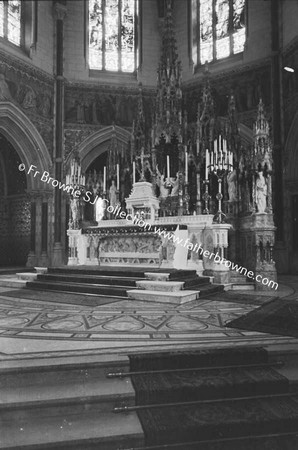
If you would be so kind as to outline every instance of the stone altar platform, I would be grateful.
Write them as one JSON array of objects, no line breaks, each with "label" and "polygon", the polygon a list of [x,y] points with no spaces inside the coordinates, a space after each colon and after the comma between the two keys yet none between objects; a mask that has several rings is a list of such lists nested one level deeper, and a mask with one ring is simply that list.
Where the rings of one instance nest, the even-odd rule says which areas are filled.
[{"label": "stone altar platform", "polygon": [[[154,218],[145,222],[146,226],[133,225],[127,219],[103,220],[96,226],[91,226],[76,230],[68,230],[69,242],[69,252],[68,265],[92,265],[144,267],[187,269],[193,269],[201,276],[207,269],[208,275],[212,276],[212,271],[217,269],[216,263],[203,252],[218,252],[222,255],[228,244],[228,230],[232,228],[230,224],[221,224],[213,223],[213,215],[188,215],[186,216],[174,216]],[[227,269],[224,274],[225,282],[228,282],[229,270]]]}]

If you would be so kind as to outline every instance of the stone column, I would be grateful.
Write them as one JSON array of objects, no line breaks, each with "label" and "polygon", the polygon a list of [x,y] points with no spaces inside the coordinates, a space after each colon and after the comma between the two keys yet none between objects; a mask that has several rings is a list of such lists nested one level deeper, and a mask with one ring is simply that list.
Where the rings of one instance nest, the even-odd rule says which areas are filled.
[{"label": "stone column", "polygon": [[274,222],[277,228],[276,231],[276,237],[277,241],[281,241],[283,238],[283,215],[284,211],[283,202],[283,174],[282,151],[283,132],[282,128],[283,118],[283,107],[282,102],[283,96],[281,76],[282,70],[282,56],[280,52],[280,10],[282,2],[278,0],[271,0],[271,30],[272,36],[271,43],[272,47],[271,68],[271,84],[272,114],[273,149],[274,173],[274,196],[273,200],[274,212]]},{"label": "stone column", "polygon": [[49,251],[48,253],[49,247],[49,215],[50,217],[49,210],[49,198],[50,198],[49,194],[47,195],[43,195],[42,199],[41,200],[41,249],[40,264],[43,266],[48,266],[49,264]]},{"label": "stone column", "polygon": [[[66,9],[65,2],[62,0],[54,3],[55,33],[55,103],[54,126],[54,159],[55,179],[61,180],[62,176],[62,165],[64,150],[64,86],[63,67],[64,33],[64,20],[66,16]],[[64,258],[62,242],[62,204],[61,189],[55,189],[54,206],[54,239],[52,265],[56,266],[64,263]]]},{"label": "stone column", "polygon": [[26,266],[29,267],[33,267],[37,264],[36,249],[36,202],[34,198],[32,198],[31,201],[31,206],[30,210],[31,214],[31,226],[30,247],[30,251],[27,260]]}]

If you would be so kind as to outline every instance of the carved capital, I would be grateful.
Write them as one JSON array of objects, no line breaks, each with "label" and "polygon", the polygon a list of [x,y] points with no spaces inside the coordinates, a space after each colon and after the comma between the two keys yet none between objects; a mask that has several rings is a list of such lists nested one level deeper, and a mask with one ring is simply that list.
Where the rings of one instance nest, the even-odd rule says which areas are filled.
[{"label": "carved capital", "polygon": [[64,4],[57,2],[54,3],[53,12],[54,18],[57,20],[62,20],[62,21],[66,18],[67,12],[67,8]]}]

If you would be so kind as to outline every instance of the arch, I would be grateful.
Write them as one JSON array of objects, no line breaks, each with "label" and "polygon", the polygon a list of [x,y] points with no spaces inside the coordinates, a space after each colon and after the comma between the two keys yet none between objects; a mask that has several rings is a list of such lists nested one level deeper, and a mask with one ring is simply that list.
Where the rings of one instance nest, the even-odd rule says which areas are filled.
[{"label": "arch", "polygon": [[35,178],[33,172],[27,175],[27,189],[32,190],[49,189],[46,183],[42,182],[40,179],[44,170],[51,172],[52,161],[48,150],[43,139],[34,125],[30,120],[17,106],[10,102],[0,102],[0,131],[13,146],[18,153],[26,167],[26,173],[31,164],[36,166],[40,173]]},{"label": "arch", "polygon": [[[86,138],[82,143],[78,146],[77,151],[80,158],[82,167],[82,171],[85,172],[94,159],[107,150],[110,141],[113,135],[116,139],[124,144],[128,143],[130,139],[131,133],[119,126],[111,125],[100,130]],[[73,155],[71,153],[66,160],[66,165],[68,165]]]},{"label": "arch", "polygon": [[297,146],[298,140],[298,112],[296,112],[289,131],[288,134],[285,145],[285,180],[290,181],[298,181],[298,144]]}]

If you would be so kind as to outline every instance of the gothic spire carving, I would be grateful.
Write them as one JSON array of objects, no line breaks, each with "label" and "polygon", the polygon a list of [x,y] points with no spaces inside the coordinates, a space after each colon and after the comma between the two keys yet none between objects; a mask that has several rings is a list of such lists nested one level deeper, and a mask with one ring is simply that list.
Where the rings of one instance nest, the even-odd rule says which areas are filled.
[{"label": "gothic spire carving", "polygon": [[273,170],[272,169],[272,152],[270,136],[269,129],[269,123],[265,115],[264,104],[261,98],[258,105],[257,118],[253,128],[254,144],[254,153],[255,165],[256,169],[260,167],[269,171]]},{"label": "gothic spire carving", "polygon": [[173,0],[166,0],[166,11],[164,21],[162,40],[162,47],[161,56],[158,68],[157,95],[155,117],[157,139],[163,134],[165,136],[166,142],[170,142],[171,138],[174,134],[178,137],[179,142],[182,142],[182,101],[181,78],[181,63],[178,59],[177,47],[175,35],[173,27]]},{"label": "gothic spire carving", "polygon": [[139,84],[138,102],[137,107],[137,115],[133,128],[134,147],[135,155],[140,155],[142,147],[143,148],[145,148],[146,141],[145,132],[145,120],[143,104],[142,88],[142,84],[140,82]]},{"label": "gothic spire carving", "polygon": [[229,99],[228,110],[228,118],[226,130],[226,136],[229,143],[229,150],[232,151],[238,161],[238,153],[240,142],[240,137],[238,127],[238,121],[237,114],[235,97],[232,92]]},{"label": "gothic spire carving", "polygon": [[215,117],[214,100],[211,91],[208,68],[207,66],[205,73],[205,81],[203,89],[202,98],[202,102],[198,106],[197,129],[197,142],[200,142],[200,144],[203,151],[207,148],[211,149],[211,144],[215,137]]}]

